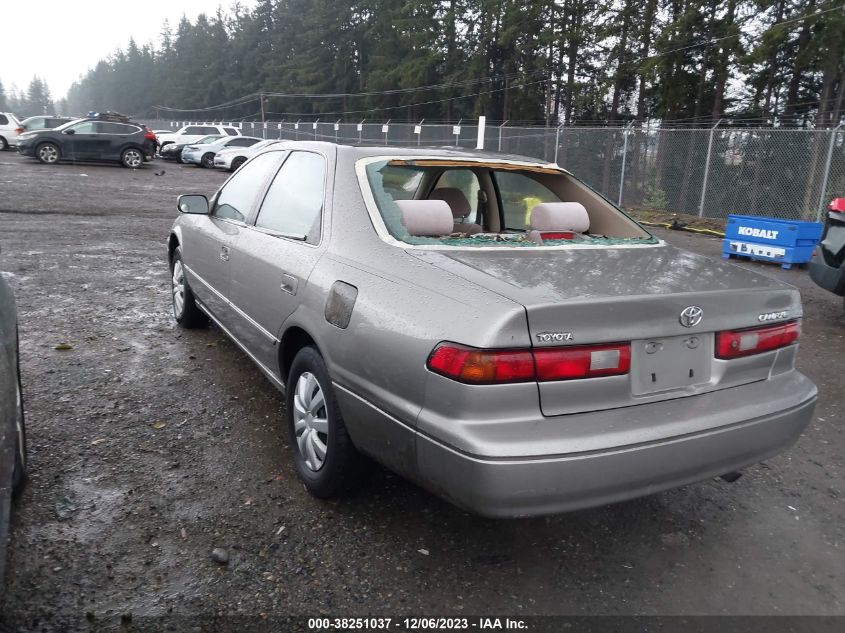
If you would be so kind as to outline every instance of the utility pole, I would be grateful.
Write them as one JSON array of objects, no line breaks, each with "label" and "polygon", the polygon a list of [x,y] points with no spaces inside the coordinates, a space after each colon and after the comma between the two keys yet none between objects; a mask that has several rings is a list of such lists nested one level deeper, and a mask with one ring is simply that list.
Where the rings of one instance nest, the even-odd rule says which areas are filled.
[{"label": "utility pole", "polygon": [[261,92],[259,96],[260,101],[261,117],[262,124],[266,123],[265,122],[264,100],[264,96]]}]

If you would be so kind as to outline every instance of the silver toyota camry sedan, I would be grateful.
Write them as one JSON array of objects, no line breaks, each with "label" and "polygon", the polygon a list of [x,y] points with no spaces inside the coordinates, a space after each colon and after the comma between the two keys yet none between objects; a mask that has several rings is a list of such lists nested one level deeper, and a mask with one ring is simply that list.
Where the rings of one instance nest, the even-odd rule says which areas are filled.
[{"label": "silver toyota camry sedan", "polygon": [[783,450],[794,442],[812,417],[818,391],[795,367],[802,311],[798,290],[766,276],[673,247],[658,239],[570,173],[556,166],[516,157],[440,149],[355,147],[316,143],[277,143],[239,168],[209,202],[204,196],[183,195],[168,242],[175,319],[186,328],[202,326],[210,319],[226,332],[284,394],[295,469],[309,490],[319,498],[340,494],[354,482],[364,454],[458,505],[489,516],[520,516],[561,512],[635,497],[737,471]]}]

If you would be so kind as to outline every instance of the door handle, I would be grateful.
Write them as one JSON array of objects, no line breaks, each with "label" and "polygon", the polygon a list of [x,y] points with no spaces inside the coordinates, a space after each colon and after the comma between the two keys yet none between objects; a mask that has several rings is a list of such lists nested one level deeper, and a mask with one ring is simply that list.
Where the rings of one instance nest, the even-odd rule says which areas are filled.
[{"label": "door handle", "polygon": [[219,256],[222,261],[229,261],[230,255],[230,251],[229,247],[225,246],[221,246],[221,251]]},{"label": "door handle", "polygon": [[292,295],[296,295],[298,287],[298,278],[294,276],[287,273],[282,273],[282,280],[280,285],[280,289],[284,292],[288,293]]}]

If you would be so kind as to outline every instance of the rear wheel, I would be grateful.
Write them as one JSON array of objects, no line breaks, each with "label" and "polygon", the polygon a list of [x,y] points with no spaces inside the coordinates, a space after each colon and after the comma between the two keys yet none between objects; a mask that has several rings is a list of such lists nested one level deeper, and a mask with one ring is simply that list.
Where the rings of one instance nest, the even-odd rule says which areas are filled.
[{"label": "rear wheel", "polygon": [[231,166],[231,171],[236,171],[246,160],[245,158],[241,157],[237,157],[232,161]]},{"label": "rear wheel", "polygon": [[135,148],[127,148],[121,155],[121,164],[125,167],[133,169],[139,168],[143,163],[144,157],[141,151]]},{"label": "rear wheel", "polygon": [[55,164],[61,157],[61,152],[58,146],[53,143],[42,143],[36,150],[36,155],[39,161],[44,164]]},{"label": "rear wheel", "polygon": [[6,150],[9,147],[8,143],[4,137],[0,136],[0,151]]},{"label": "rear wheel", "polygon": [[181,247],[176,247],[171,260],[172,302],[174,317],[181,326],[190,329],[205,327],[208,323],[208,318],[197,306],[193,293],[188,285],[182,260]]},{"label": "rear wheel", "polygon": [[294,464],[296,472],[311,494],[320,498],[331,498],[346,492],[356,483],[361,470],[361,457],[352,443],[336,400],[328,370],[322,357],[315,347],[308,346],[299,351],[292,364],[287,383],[286,398],[289,437],[294,453]]},{"label": "rear wheel", "polygon": [[214,167],[214,154],[210,152],[202,156],[200,165],[205,168],[209,168],[209,169]]}]

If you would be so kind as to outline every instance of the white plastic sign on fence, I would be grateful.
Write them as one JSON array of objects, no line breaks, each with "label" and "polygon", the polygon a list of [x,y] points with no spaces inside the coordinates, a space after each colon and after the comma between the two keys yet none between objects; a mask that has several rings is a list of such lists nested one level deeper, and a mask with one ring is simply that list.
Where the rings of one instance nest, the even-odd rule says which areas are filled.
[{"label": "white plastic sign on fence", "polygon": [[458,136],[461,134],[461,126],[456,125],[454,126],[453,127],[453,135]]},{"label": "white plastic sign on fence", "polygon": [[334,131],[339,131],[339,125],[338,123],[334,123],[333,127]]},{"label": "white plastic sign on fence", "polygon": [[422,129],[421,125],[416,125],[414,128],[414,133],[420,136]]},{"label": "white plastic sign on fence", "polygon": [[299,128],[299,124],[298,122],[294,124],[295,131],[296,130],[300,129]]},{"label": "white plastic sign on fence", "polygon": [[358,123],[356,127],[358,132],[361,132],[363,128],[363,124],[362,123]]},{"label": "white plastic sign on fence", "polygon": [[267,129],[268,127],[267,123],[265,122],[263,126],[263,129]]},{"label": "white plastic sign on fence", "polygon": [[382,133],[388,134],[389,126],[387,125],[383,125],[381,129]]},{"label": "white plastic sign on fence", "polygon": [[312,128],[313,130],[317,130],[317,122],[313,122],[315,123],[312,123]]},{"label": "white plastic sign on fence", "polygon": [[282,123],[280,123],[282,122],[278,123],[278,129],[281,130],[282,128]]}]

